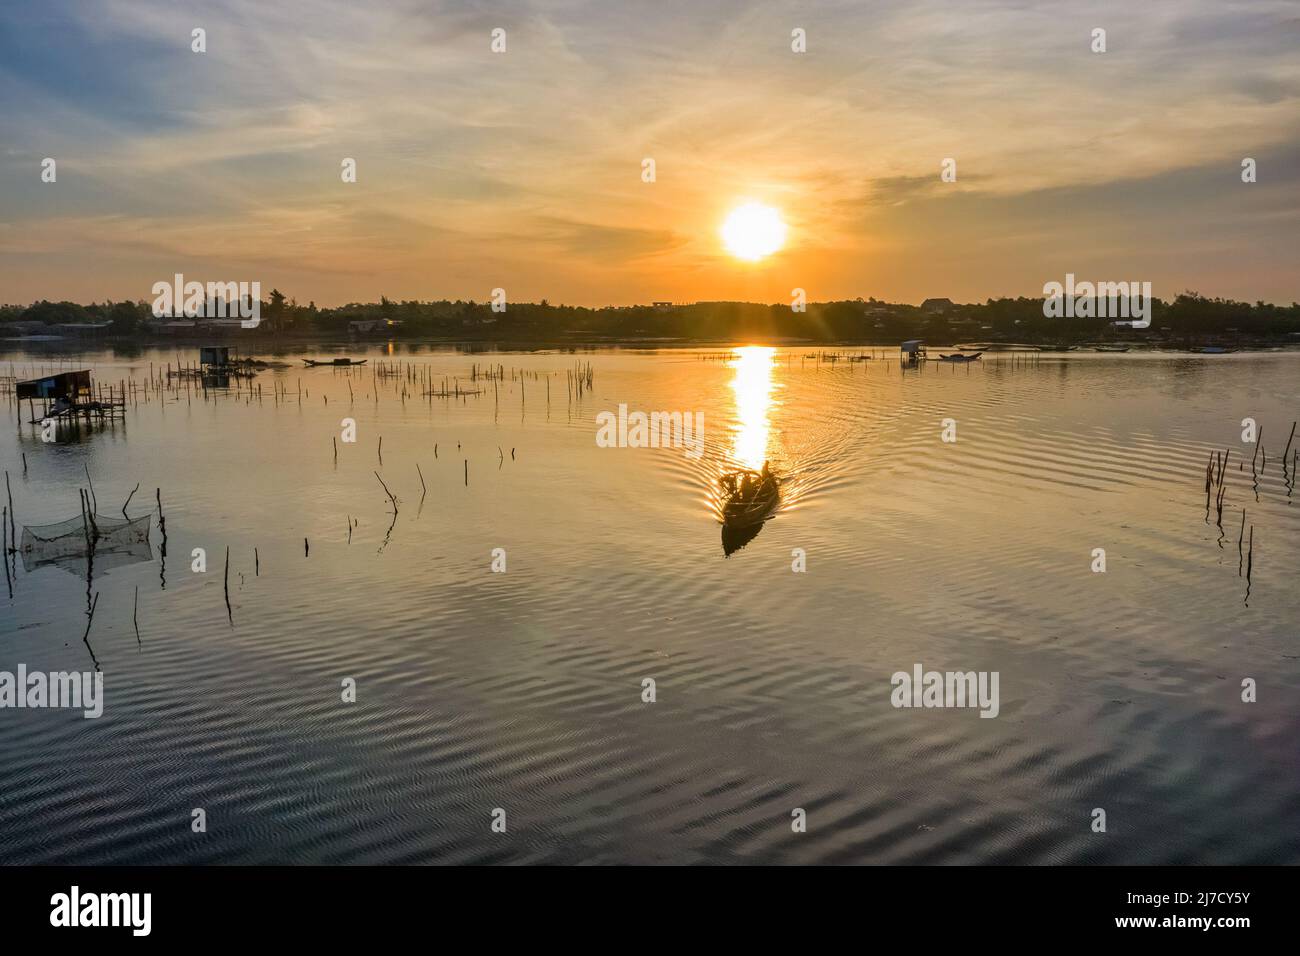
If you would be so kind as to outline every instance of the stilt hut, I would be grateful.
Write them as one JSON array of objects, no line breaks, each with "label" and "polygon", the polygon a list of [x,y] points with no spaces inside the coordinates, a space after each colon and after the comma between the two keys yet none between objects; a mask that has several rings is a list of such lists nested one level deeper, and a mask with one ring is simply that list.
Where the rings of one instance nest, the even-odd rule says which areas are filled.
[{"label": "stilt hut", "polygon": [[231,363],[229,346],[210,346],[200,348],[200,365],[204,372],[214,371],[227,368]]},{"label": "stilt hut", "polygon": [[[111,390],[106,400],[96,395],[90,369],[60,373],[37,379],[17,383],[15,389],[16,397],[20,405],[23,399],[27,399],[33,415],[32,423],[36,423],[49,418],[69,418],[83,415],[89,420],[93,415],[102,418],[113,414],[124,407],[124,401],[117,401]],[[37,417],[34,404],[38,400],[43,402],[43,413]]]}]

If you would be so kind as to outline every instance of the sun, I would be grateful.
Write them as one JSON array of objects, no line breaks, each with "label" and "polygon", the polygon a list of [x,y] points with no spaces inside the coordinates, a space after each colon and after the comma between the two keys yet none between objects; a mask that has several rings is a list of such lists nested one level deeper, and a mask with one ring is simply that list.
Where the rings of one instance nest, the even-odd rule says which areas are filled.
[{"label": "sun", "polygon": [[777,210],[769,206],[751,200],[730,211],[721,229],[721,235],[725,246],[732,255],[748,261],[757,261],[779,250],[785,242],[786,226]]}]

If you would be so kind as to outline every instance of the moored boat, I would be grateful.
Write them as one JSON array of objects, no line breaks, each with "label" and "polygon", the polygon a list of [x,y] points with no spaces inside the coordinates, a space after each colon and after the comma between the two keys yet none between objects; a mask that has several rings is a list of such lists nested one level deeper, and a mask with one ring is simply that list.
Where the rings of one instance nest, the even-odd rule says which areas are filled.
[{"label": "moored boat", "polygon": [[366,364],[367,359],[356,360],[349,358],[336,358],[330,361],[323,361],[304,359],[305,365],[309,367],[345,367],[360,366]]},{"label": "moored boat", "polygon": [[980,359],[982,352],[976,352],[968,354],[941,354],[938,360],[943,362],[960,363],[972,362]]}]

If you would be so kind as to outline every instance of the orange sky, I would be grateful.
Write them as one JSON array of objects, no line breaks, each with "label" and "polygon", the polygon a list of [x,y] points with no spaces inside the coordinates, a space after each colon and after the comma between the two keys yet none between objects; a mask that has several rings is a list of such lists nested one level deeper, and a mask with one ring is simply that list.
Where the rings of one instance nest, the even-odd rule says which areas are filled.
[{"label": "orange sky", "polygon": [[[55,0],[42,18],[0,12],[0,111],[8,118],[0,151],[0,300],[145,298],[158,279],[253,280],[319,306],[388,298],[485,298],[499,285],[511,298],[592,305],[711,299],[787,301],[796,286],[814,300],[873,296],[916,303],[930,295],[965,301],[1037,293],[1068,272],[1095,279],[1151,281],[1157,297],[1185,290],[1286,303],[1300,297],[1294,240],[1300,220],[1300,68],[1294,55],[1295,9],[1275,4],[999,3],[750,3],[625,5],[508,3],[485,13],[394,2],[380,9],[337,1],[83,4]],[[742,263],[721,248],[719,224],[743,197],[776,206],[790,229],[784,250],[758,263]],[[1240,182],[1240,160],[1249,155],[1259,163],[1258,183]],[[190,30],[203,23],[208,52],[190,52]],[[56,158],[58,182],[41,183],[41,159]],[[358,182],[341,182],[342,158],[357,159]],[[1107,28],[1107,53],[1090,50],[1093,27]],[[790,51],[792,28],[807,30],[807,53]],[[957,160],[957,182],[939,181],[943,158]],[[507,30],[507,52],[491,53],[490,32]],[[643,158],[655,159],[657,181],[642,182]]]}]

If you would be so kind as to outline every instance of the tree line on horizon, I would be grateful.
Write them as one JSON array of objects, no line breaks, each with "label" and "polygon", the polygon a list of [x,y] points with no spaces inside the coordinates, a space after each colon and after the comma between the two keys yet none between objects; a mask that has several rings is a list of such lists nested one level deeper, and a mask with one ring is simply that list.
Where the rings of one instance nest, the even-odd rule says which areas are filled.
[{"label": "tree line on horizon", "polygon": [[[353,322],[372,323],[387,337],[520,340],[601,338],[732,339],[737,337],[806,339],[813,341],[891,340],[911,337],[945,339],[1083,340],[1110,337],[1176,338],[1182,336],[1233,335],[1264,338],[1300,334],[1300,304],[1281,306],[1258,301],[1254,304],[1184,292],[1169,302],[1153,298],[1151,327],[1143,332],[1113,326],[1107,318],[1050,318],[1044,315],[1043,297],[991,298],[982,303],[953,305],[941,312],[870,298],[807,304],[806,311],[796,313],[789,305],[719,301],[667,306],[554,306],[547,301],[510,303],[504,311],[493,311],[490,303],[471,300],[394,301],[382,296],[379,302],[318,308],[313,301],[303,307],[276,289],[262,305],[258,336],[348,336]],[[149,301],[80,304],[43,300],[27,305],[0,305],[0,322],[51,326],[105,324],[104,333],[114,336],[147,336],[157,330]]]}]

